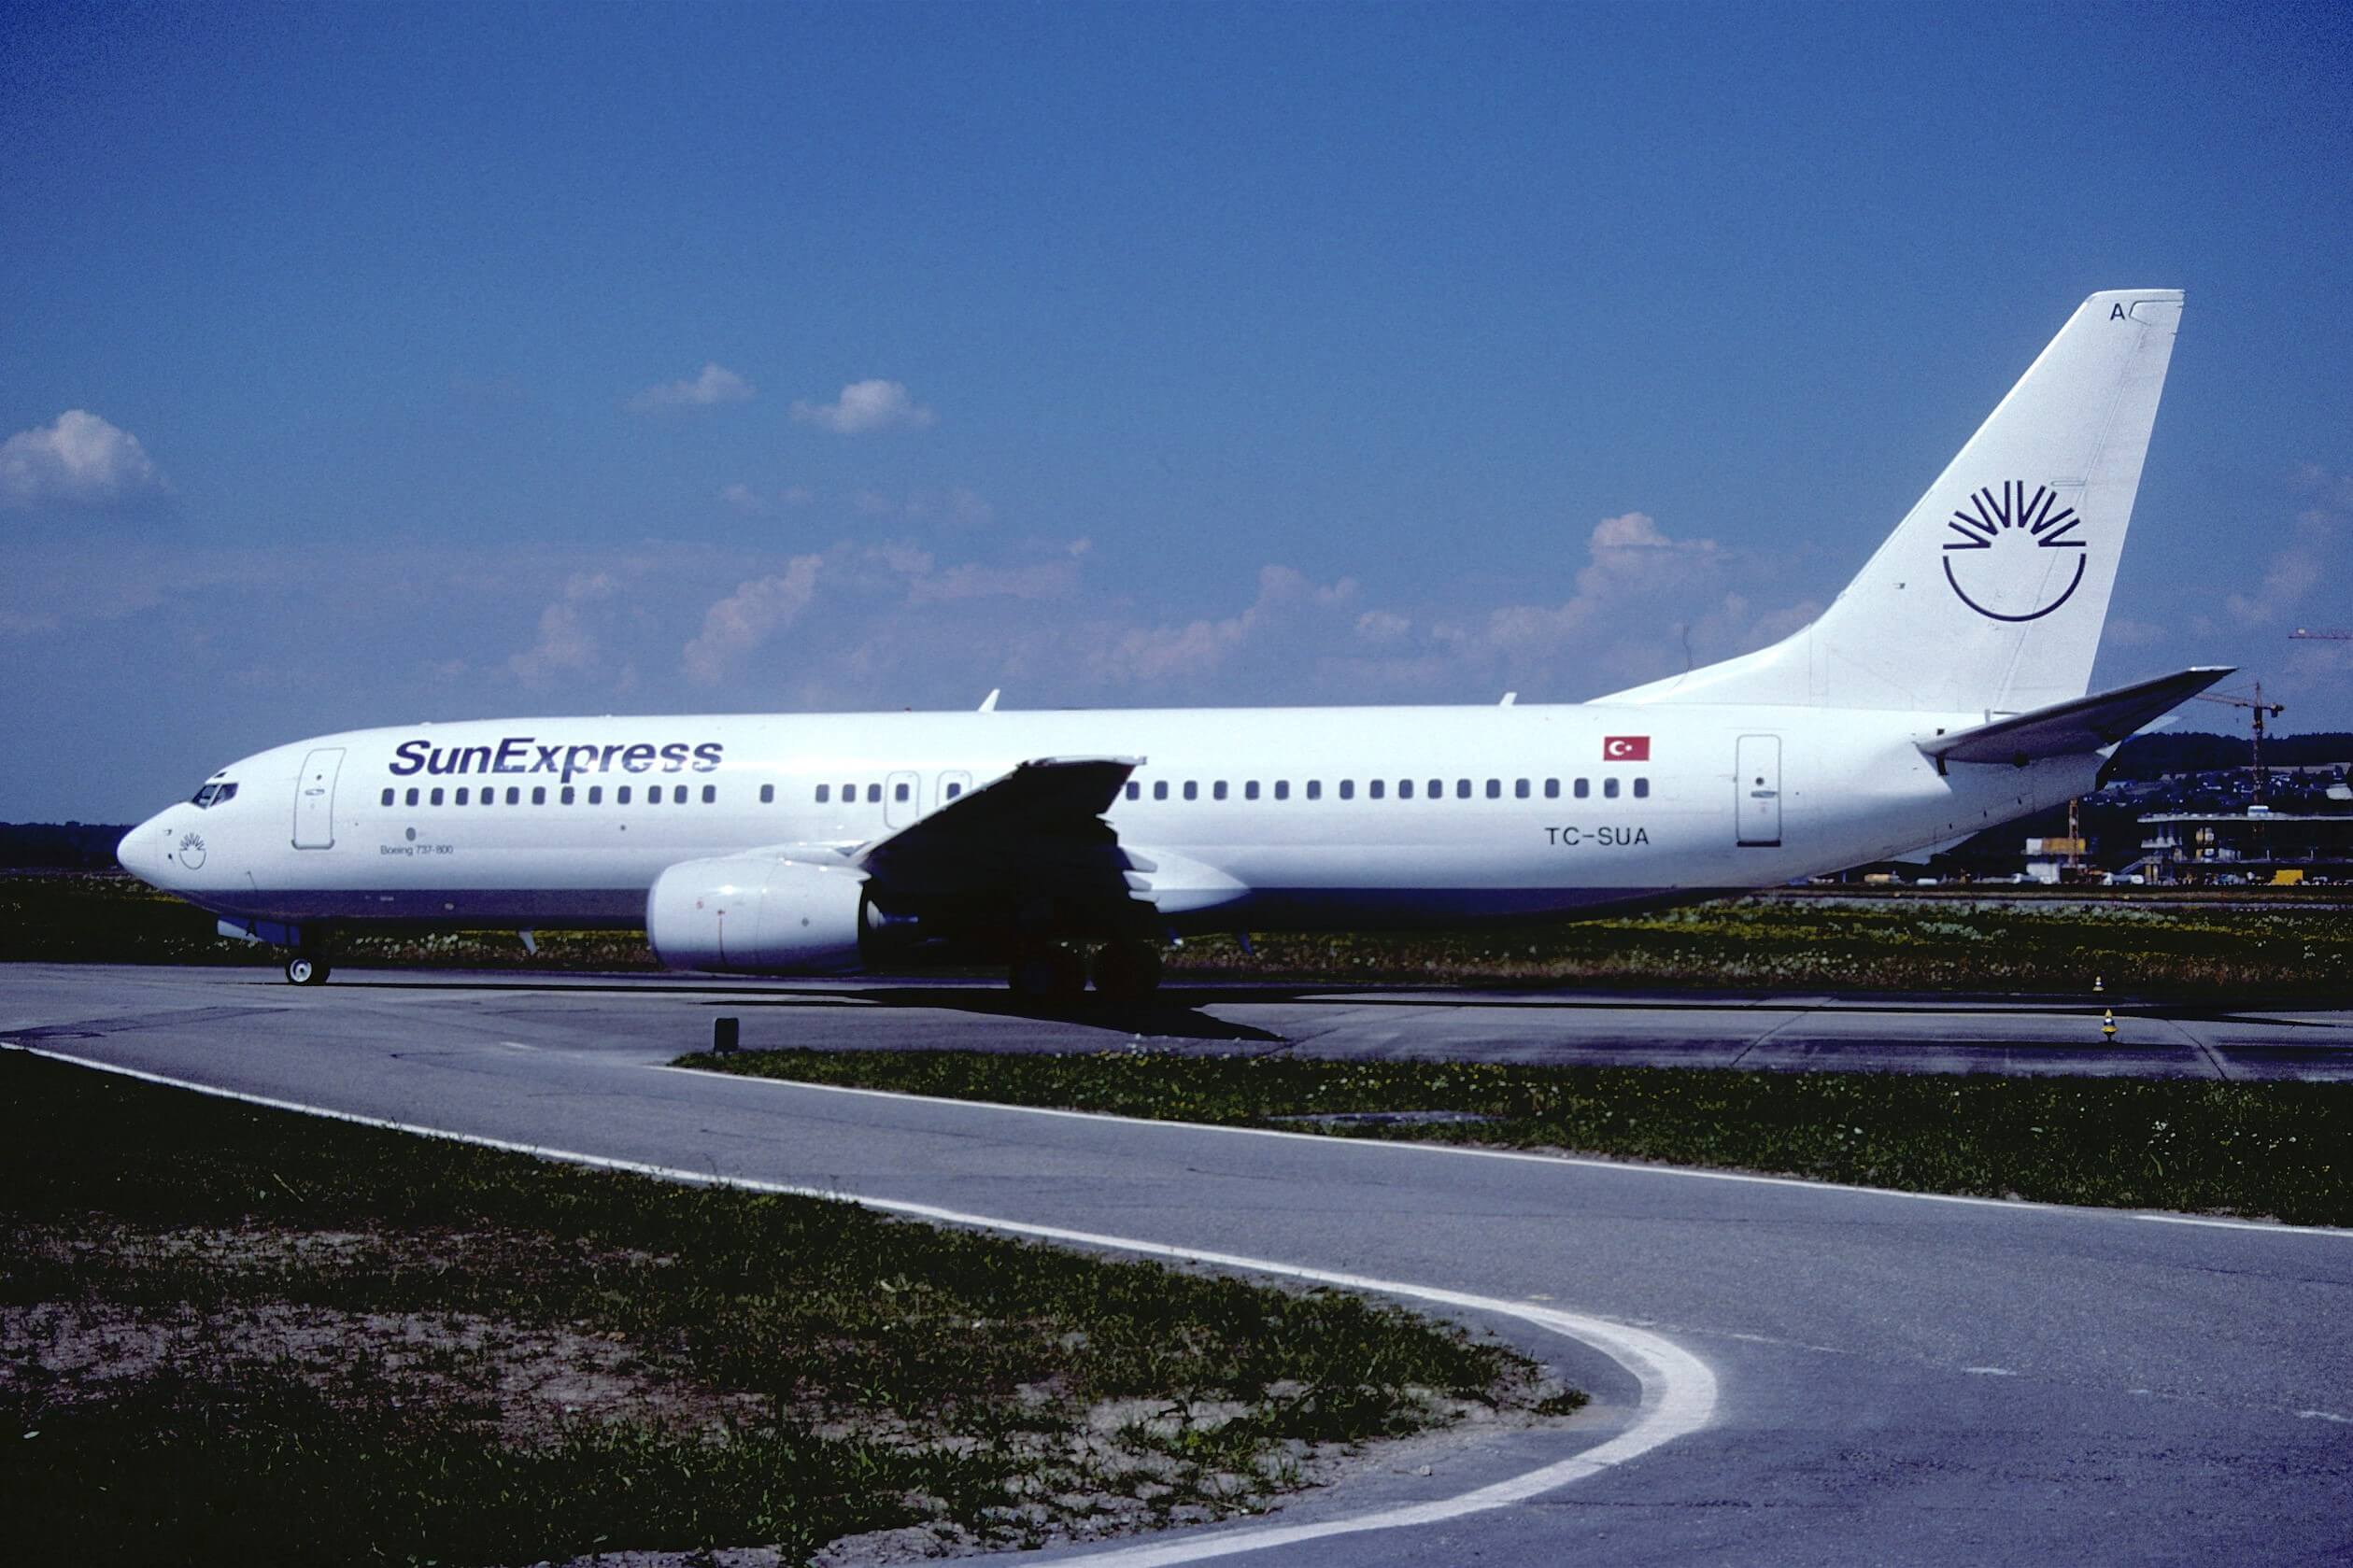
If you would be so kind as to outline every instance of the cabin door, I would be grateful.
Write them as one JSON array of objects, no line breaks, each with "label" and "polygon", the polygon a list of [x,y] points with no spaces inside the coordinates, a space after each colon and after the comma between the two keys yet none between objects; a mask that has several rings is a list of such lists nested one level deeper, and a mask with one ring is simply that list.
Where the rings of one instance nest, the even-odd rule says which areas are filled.
[{"label": "cabin door", "polygon": [[1781,843],[1780,740],[1779,736],[1751,735],[1739,737],[1736,743],[1736,802],[1738,844],[1745,847],[1777,847]]},{"label": "cabin door", "polygon": [[343,748],[322,748],[310,752],[303,763],[295,792],[292,842],[296,849],[324,849],[333,847],[333,812],[336,781],[345,753]]}]

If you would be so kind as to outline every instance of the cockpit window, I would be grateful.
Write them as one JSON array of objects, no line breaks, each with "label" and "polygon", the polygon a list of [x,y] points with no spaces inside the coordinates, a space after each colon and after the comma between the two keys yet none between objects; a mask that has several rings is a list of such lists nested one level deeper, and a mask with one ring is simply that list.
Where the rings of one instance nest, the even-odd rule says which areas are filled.
[{"label": "cockpit window", "polygon": [[192,798],[192,803],[202,810],[225,802],[234,798],[238,787],[236,784],[233,783],[206,784]]}]

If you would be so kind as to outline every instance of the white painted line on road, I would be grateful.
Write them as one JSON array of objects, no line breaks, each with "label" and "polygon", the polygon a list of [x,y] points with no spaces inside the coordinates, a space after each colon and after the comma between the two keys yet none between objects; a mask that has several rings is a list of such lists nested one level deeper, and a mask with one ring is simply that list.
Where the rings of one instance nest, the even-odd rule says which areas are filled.
[{"label": "white painted line on road", "polygon": [[1113,1123],[1135,1127],[1169,1129],[1492,1160],[1518,1162],[1613,1172],[1829,1192],[1996,1209],[2012,1213],[2116,1218],[2262,1232],[2302,1234],[2353,1239],[2353,1230],[2271,1222],[2249,1222],[1901,1190],[1825,1180],[1618,1161],[1584,1156],[1486,1149],[1425,1141],[1349,1137],[1042,1107],[720,1072],[664,1064],[646,1064],[650,1070],[844,1095],[870,1096],[1042,1117]]},{"label": "white painted line on road", "polygon": [[688,1184],[843,1201],[897,1215],[1073,1245],[1217,1266],[1513,1318],[1598,1349],[1637,1377],[1642,1390],[1637,1420],[1617,1436],[1568,1458],[1456,1496],[1312,1523],[1240,1526],[1173,1541],[1149,1543],[1083,1554],[1084,1561],[1136,1568],[1189,1562],[1326,1537],[1440,1522],[1521,1502],[1612,1468],[1707,1426],[1717,1404],[1716,1377],[1705,1363],[1667,1339],[1616,1321],[1467,1293],[1204,1250],[980,1215],[929,1205],[639,1162],[402,1122],[220,1087],[5,1040],[0,1047],[57,1062],[263,1108]]}]

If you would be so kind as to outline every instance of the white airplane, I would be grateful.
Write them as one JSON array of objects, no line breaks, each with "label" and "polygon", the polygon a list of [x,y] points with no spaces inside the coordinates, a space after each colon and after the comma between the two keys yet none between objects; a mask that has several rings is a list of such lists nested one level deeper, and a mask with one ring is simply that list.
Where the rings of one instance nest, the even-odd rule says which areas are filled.
[{"label": "white airplane", "polygon": [[291,948],[289,981],[321,983],[338,934],[381,928],[639,927],[671,968],[748,974],[834,973],[906,963],[927,952],[994,953],[1025,996],[1068,999],[1092,979],[1103,993],[1134,997],[1157,984],[1163,943],[1208,930],[1356,928],[1540,918],[1771,885],[1945,842],[2087,792],[2117,742],[2231,671],[2206,667],[2085,695],[2183,304],[2178,290],[2099,292],[2087,300],[1836,600],[1811,626],[1764,650],[1581,704],[1027,713],[958,713],[488,720],[348,731],[247,756],[123,838],[119,858],[136,876],[220,915],[223,931]]}]

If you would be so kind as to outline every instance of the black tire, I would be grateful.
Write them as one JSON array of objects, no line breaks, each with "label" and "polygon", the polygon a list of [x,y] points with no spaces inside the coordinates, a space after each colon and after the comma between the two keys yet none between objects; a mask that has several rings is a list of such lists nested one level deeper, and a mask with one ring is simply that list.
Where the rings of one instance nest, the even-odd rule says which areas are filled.
[{"label": "black tire", "polygon": [[1024,953],[1014,959],[1009,969],[1009,983],[1016,998],[1037,1005],[1066,1007],[1082,996],[1086,982],[1084,960],[1075,951],[1057,945]]},{"label": "black tire", "polygon": [[325,959],[298,954],[288,959],[285,965],[285,977],[289,983],[303,986],[323,985],[329,978],[331,968]]},{"label": "black tire", "polygon": [[1155,994],[1162,979],[1163,958],[1159,944],[1141,940],[1113,942],[1101,949],[1095,961],[1094,983],[1098,992],[1108,1000],[1126,1002],[1141,1001]]}]

